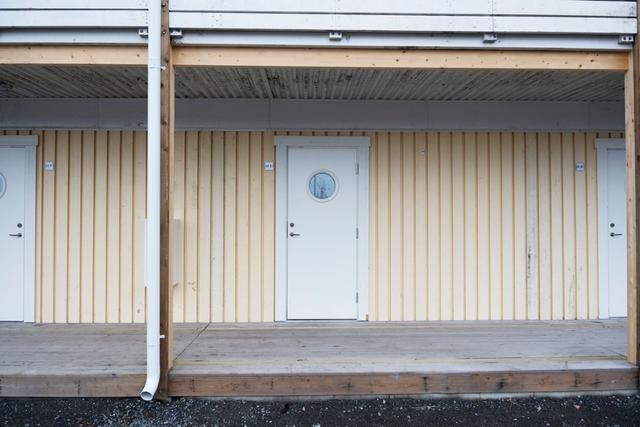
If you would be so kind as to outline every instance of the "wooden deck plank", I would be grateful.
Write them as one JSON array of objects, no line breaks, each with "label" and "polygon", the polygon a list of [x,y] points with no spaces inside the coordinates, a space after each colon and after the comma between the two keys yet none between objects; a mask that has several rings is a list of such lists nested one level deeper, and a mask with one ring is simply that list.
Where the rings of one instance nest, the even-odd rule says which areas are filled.
[{"label": "wooden deck plank", "polygon": [[[627,390],[638,388],[638,370],[625,360],[625,323],[624,319],[603,321],[449,322],[309,322],[246,324],[176,324],[174,345],[176,361],[170,377],[172,396],[241,396],[340,395],[566,391]],[[83,324],[77,325],[0,323],[0,396],[136,396],[144,382],[145,366],[144,324]]]}]

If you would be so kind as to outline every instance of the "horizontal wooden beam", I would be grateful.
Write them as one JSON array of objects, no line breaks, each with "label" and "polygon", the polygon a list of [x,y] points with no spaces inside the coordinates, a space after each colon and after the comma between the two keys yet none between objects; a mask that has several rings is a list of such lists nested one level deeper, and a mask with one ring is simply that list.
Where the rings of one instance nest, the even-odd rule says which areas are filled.
[{"label": "horizontal wooden beam", "polygon": [[138,396],[144,384],[146,376],[142,374],[114,374],[110,373],[100,374],[84,374],[80,372],[76,374],[44,375],[28,375],[24,374],[12,375],[0,375],[0,397],[129,397]]},{"label": "horizontal wooden beam", "polygon": [[467,50],[406,50],[384,49],[296,48],[237,48],[215,47],[174,47],[174,66],[215,67],[280,67],[303,68],[372,68],[395,69],[483,69],[498,70],[502,69],[543,70],[593,70],[626,71],[628,67],[628,56],[626,52],[570,52],[548,51],[489,51]]},{"label": "horizontal wooden beam", "polygon": [[[170,374],[170,392],[172,396],[223,396],[228,397],[313,396],[418,395],[441,394],[510,393],[588,392],[593,391],[625,391],[638,389],[638,369],[609,369],[562,371],[463,372],[457,373],[402,373],[396,374],[380,373],[344,374],[214,375]],[[0,375],[0,397],[136,397],[144,384],[145,374],[78,374],[63,375]]]},{"label": "horizontal wooden beam", "polygon": [[172,396],[223,396],[227,397],[312,396],[359,395],[411,395],[434,394],[566,392],[637,390],[638,384],[638,369],[628,369],[557,371],[528,371],[459,373],[343,374],[311,374],[251,375],[171,375],[170,388]]},{"label": "horizontal wooden beam", "polygon": [[27,65],[31,64],[42,65],[94,65],[117,66],[146,66],[147,60],[147,53],[146,46],[25,46],[0,46],[0,65]]},{"label": "horizontal wooden beam", "polygon": [[[422,50],[287,48],[237,48],[215,47],[173,47],[175,66],[230,67],[284,67],[307,68],[374,68],[397,69],[496,69],[551,70],[593,70],[626,71],[628,67],[627,52],[488,51],[466,50]],[[28,64],[51,65],[84,65],[145,66],[147,58],[146,46],[0,46],[0,64],[24,65]]]}]

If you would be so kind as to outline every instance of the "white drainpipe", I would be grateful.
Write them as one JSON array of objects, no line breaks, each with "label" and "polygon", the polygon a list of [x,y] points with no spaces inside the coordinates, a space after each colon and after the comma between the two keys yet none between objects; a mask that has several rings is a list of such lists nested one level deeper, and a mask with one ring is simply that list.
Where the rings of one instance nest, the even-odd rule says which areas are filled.
[{"label": "white drainpipe", "polygon": [[161,85],[161,0],[148,0],[148,111],[147,124],[148,128],[147,145],[147,211],[145,264],[147,295],[146,311],[147,315],[147,377],[145,385],[139,396],[146,401],[151,401],[158,387],[160,376],[160,202],[160,167],[161,159],[160,138],[161,128],[160,119],[161,99],[160,95]]}]

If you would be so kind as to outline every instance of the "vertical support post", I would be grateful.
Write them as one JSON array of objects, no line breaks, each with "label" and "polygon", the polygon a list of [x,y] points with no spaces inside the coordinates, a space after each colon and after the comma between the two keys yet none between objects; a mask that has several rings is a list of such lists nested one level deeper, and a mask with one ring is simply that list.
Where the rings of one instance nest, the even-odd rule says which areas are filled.
[{"label": "vertical support post", "polygon": [[626,167],[627,224],[627,259],[627,305],[627,358],[629,362],[638,365],[639,361],[639,333],[640,329],[638,323],[640,319],[639,312],[638,272],[640,263],[638,244],[640,240],[640,228],[638,224],[640,209],[640,201],[637,192],[640,187],[640,146],[638,139],[640,121],[638,117],[640,113],[638,93],[640,86],[640,68],[639,64],[640,56],[640,48],[637,38],[633,50],[629,55],[629,67],[625,74],[625,133]]},{"label": "vertical support post", "polygon": [[160,344],[160,380],[158,392],[158,398],[168,399],[170,395],[169,384],[169,373],[173,365],[173,359],[172,278],[172,228],[173,206],[174,168],[174,99],[174,71],[169,24],[169,0],[162,0],[161,21],[161,59],[163,67],[161,73],[161,119],[160,142],[161,146],[160,201],[160,332],[162,337]]}]

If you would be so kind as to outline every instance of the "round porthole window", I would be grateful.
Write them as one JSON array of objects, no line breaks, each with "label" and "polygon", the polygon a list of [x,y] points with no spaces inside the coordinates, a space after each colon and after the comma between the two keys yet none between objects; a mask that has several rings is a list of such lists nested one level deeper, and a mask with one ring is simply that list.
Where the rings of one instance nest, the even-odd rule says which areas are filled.
[{"label": "round porthole window", "polygon": [[6,180],[4,175],[0,172],[0,197],[1,199],[4,195],[6,191]]},{"label": "round porthole window", "polygon": [[311,197],[318,201],[322,201],[322,202],[330,200],[337,194],[337,183],[335,177],[327,171],[321,171],[313,174],[309,179],[308,188]]}]

